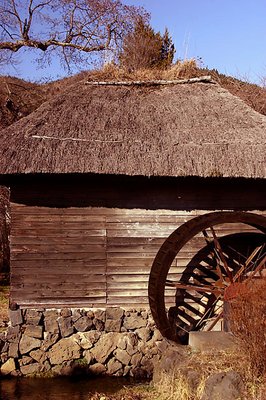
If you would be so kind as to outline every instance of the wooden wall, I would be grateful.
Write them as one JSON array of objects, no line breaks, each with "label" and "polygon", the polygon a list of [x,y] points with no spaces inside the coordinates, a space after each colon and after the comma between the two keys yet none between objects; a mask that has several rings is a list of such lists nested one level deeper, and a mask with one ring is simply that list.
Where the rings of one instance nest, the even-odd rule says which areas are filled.
[{"label": "wooden wall", "polygon": [[[11,237],[11,300],[23,307],[30,306],[60,307],[69,306],[75,307],[128,306],[148,306],[147,291],[148,277],[153,260],[162,243],[179,225],[191,218],[206,212],[202,211],[183,212],[184,211],[96,208],[91,207],[79,208],[56,208],[24,206],[13,203],[11,207],[12,222]],[[194,242],[180,254],[174,263],[175,269],[174,273],[178,275],[187,261],[202,244],[195,238]],[[223,229],[223,234],[233,231],[232,227]]]}]

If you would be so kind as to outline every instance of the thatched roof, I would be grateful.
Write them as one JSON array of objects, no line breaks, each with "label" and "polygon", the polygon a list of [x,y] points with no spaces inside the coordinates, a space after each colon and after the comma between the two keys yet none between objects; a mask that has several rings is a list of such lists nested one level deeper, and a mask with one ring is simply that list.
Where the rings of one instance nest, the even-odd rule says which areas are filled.
[{"label": "thatched roof", "polygon": [[0,174],[31,173],[96,173],[153,176],[181,176],[266,177],[266,118],[250,108],[242,101],[215,83],[198,82],[166,85],[89,85],[82,81],[43,104],[34,112],[1,132],[0,143],[0,153],[1,157]]}]

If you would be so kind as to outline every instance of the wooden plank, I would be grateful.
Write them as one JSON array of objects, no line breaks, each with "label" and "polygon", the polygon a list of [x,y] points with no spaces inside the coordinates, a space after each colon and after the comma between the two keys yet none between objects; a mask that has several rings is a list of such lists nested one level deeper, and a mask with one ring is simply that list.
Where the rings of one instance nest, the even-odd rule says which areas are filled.
[{"label": "wooden plank", "polygon": [[24,252],[25,254],[30,253],[42,254],[65,253],[100,253],[105,254],[105,244],[92,244],[94,245],[86,244],[87,245],[81,244],[53,244],[51,245],[46,243],[39,245],[34,244],[22,245],[13,245],[13,253],[19,254]]},{"label": "wooden plank", "polygon": [[88,287],[93,287],[90,285],[100,282],[106,284],[106,278],[105,274],[87,274],[89,275],[81,274],[64,274],[62,278],[62,274],[49,274],[45,273],[35,274],[30,275],[25,273],[18,275],[12,277],[12,285],[21,284],[25,283],[26,284],[38,284],[40,283],[45,285],[50,284],[62,285],[70,283],[74,290],[75,285],[79,284],[85,285]]},{"label": "wooden plank", "polygon": [[50,236],[48,239],[47,236],[28,236],[30,235],[17,236],[11,235],[10,242],[11,240],[11,246],[22,245],[27,245],[31,244],[36,245],[42,245],[47,243],[57,245],[82,245],[86,244],[90,245],[99,244],[106,244],[106,236],[97,236],[95,237],[91,236],[87,237],[87,236],[74,237],[60,236],[61,237],[55,236]]},{"label": "wooden plank", "polygon": [[56,214],[38,214],[37,212],[33,214],[18,214],[13,210],[12,217],[12,222],[14,225],[18,224],[22,222],[29,224],[38,223],[36,224],[45,223],[67,223],[65,224],[72,223],[80,223],[85,224],[94,222],[98,224],[105,224],[106,220],[105,215],[95,215],[92,210],[91,215],[85,214]]},{"label": "wooden plank", "polygon": [[91,229],[81,230],[83,229],[68,230],[57,228],[46,230],[43,227],[39,229],[32,229],[34,228],[29,229],[19,228],[19,229],[12,227],[11,232],[11,237],[20,236],[24,236],[49,237],[56,237],[54,236],[67,238],[92,237],[99,237],[97,236],[103,237],[107,235],[105,229]]},{"label": "wooden plank", "polygon": [[89,259],[91,260],[96,259],[100,260],[104,259],[105,255],[105,253],[104,252],[94,253],[81,253],[75,252],[63,253],[43,253],[45,252],[37,254],[33,253],[19,253],[11,254],[11,260],[40,260],[44,259],[49,260],[47,259],[54,260],[85,260]]},{"label": "wooden plank", "polygon": [[56,297],[63,298],[67,298],[71,297],[75,298],[75,295],[78,299],[79,297],[90,298],[102,298],[102,299],[106,297],[106,290],[76,290],[74,297],[72,290],[46,290],[40,289],[34,290],[34,289],[26,291],[25,289],[14,289],[11,287],[10,295],[12,299],[14,298],[26,300],[26,299],[30,300],[34,298],[43,299],[49,298],[54,300],[58,298]]},{"label": "wooden plank", "polygon": [[88,292],[90,293],[98,290],[99,292],[104,290],[106,290],[106,285],[105,281],[90,282],[89,288],[86,282],[64,282],[66,281],[60,282],[37,282],[33,283],[27,280],[22,283],[16,282],[12,282],[12,292],[17,290],[21,290],[29,292],[36,290],[44,291],[44,293],[53,292],[63,291],[67,293],[72,292],[76,293],[81,292]]},{"label": "wooden plank", "polygon": [[35,268],[39,269],[46,268],[60,268],[71,269],[76,270],[76,268],[80,268],[85,271],[95,268],[104,267],[106,266],[106,261],[103,257],[102,259],[98,259],[72,260],[60,260],[62,259],[56,260],[42,259],[38,260],[38,264],[35,260],[25,260],[27,261],[19,260],[12,260],[11,268]]}]

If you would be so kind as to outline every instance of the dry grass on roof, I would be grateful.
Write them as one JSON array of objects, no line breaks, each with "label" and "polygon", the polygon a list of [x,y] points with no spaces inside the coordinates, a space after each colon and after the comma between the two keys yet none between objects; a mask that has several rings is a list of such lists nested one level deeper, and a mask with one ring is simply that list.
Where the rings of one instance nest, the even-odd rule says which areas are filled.
[{"label": "dry grass on roof", "polygon": [[10,77],[0,76],[0,129],[4,128],[8,126],[37,109],[41,104],[68,89],[71,85],[75,86],[81,81],[85,80],[94,81],[131,81],[166,80],[187,79],[202,76],[210,75],[213,80],[217,82],[231,93],[244,101],[252,108],[261,114],[266,115],[266,89],[257,85],[228,76],[221,74],[216,70],[211,70],[198,67],[196,61],[192,59],[177,63],[167,70],[157,69],[147,69],[130,72],[110,64],[105,65],[102,69],[91,71],[84,71],[78,74],[62,79],[42,84],[27,82],[21,79]]}]

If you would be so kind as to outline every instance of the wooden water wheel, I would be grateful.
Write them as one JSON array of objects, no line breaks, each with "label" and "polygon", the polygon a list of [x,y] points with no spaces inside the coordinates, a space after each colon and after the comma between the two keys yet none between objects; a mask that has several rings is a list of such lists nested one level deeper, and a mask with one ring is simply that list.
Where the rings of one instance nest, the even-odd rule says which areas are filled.
[{"label": "wooden water wheel", "polygon": [[[211,330],[216,323],[223,317],[223,303],[225,294],[236,289],[237,284],[261,277],[265,272],[266,264],[266,217],[259,215],[240,212],[215,212],[196,217],[183,224],[168,237],[160,248],[152,265],[149,282],[149,301],[153,317],[158,328],[164,337],[186,345],[189,331],[198,330]],[[186,259],[186,263],[182,264],[182,259]]]}]

